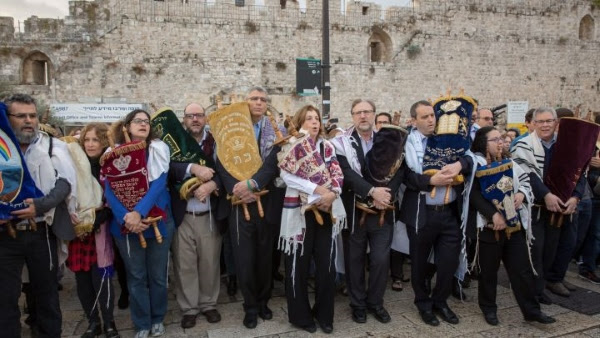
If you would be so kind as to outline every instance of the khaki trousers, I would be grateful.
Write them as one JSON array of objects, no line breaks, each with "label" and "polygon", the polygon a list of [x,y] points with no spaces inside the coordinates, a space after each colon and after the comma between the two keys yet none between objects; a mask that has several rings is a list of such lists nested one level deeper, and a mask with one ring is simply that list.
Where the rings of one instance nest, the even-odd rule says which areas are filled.
[{"label": "khaki trousers", "polygon": [[175,236],[174,250],[175,256],[174,263],[177,276],[176,291],[177,300],[183,315],[194,315],[215,309],[220,289],[220,264],[221,236],[216,226],[213,218],[211,223],[209,214],[198,216],[186,214]]}]

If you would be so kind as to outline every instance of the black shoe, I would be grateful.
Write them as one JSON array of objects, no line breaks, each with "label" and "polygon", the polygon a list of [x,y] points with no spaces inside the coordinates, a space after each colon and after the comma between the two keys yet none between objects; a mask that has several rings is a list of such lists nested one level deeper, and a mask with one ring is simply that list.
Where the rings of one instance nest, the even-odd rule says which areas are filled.
[{"label": "black shoe", "polygon": [[491,312],[489,313],[484,313],[484,317],[486,322],[490,325],[495,326],[499,324],[499,322],[496,313]]},{"label": "black shoe", "polygon": [[243,321],[243,325],[247,328],[249,329],[253,329],[256,328],[257,324],[257,316],[256,314],[246,313]]},{"label": "black shoe", "polygon": [[458,324],[459,320],[455,313],[447,306],[440,307],[438,306],[434,306],[434,312],[435,312],[445,321],[452,324]]},{"label": "black shoe", "polygon": [[303,326],[295,325],[293,325],[301,329],[310,333],[315,333],[317,330],[317,328],[315,324],[313,323],[311,324]]},{"label": "black shoe", "polygon": [[197,317],[196,315],[183,315],[181,322],[181,326],[183,329],[187,329],[192,328],[196,325],[196,321]]},{"label": "black shoe", "polygon": [[206,318],[208,323],[216,323],[221,321],[221,316],[219,312],[215,309],[210,309],[212,310],[208,310],[202,313]]},{"label": "black shoe", "polygon": [[366,311],[363,309],[353,309],[352,314],[352,319],[357,323],[366,323],[367,319],[366,315]]},{"label": "black shoe", "polygon": [[228,277],[227,290],[227,294],[230,296],[234,296],[237,292],[237,280],[235,275]]},{"label": "black shoe", "polygon": [[102,334],[102,329],[100,323],[95,321],[91,321],[93,322],[90,322],[87,329],[81,337],[82,338],[93,338],[98,336]]},{"label": "black shoe", "polygon": [[555,319],[540,312],[539,314],[532,316],[526,316],[525,319],[526,321],[531,322],[533,321],[538,322],[544,324],[549,324],[554,323],[557,321]]},{"label": "black shoe", "polygon": [[553,301],[549,298],[550,297],[543,292],[537,297],[539,303],[547,305],[552,305],[553,303]]},{"label": "black shoe", "polygon": [[374,308],[369,308],[368,310],[379,322],[383,323],[387,323],[391,321],[391,318],[389,314],[386,309],[382,306]]},{"label": "black shoe", "polygon": [[432,311],[419,311],[419,313],[423,321],[427,324],[433,326],[437,326],[440,324],[439,321],[435,315]]},{"label": "black shoe", "polygon": [[107,325],[105,324],[104,328],[105,338],[120,338],[120,336],[116,328],[114,321],[112,321]]},{"label": "black shoe", "polygon": [[319,321],[317,319],[317,323],[321,329],[324,333],[328,334],[332,333],[333,329],[332,324],[323,324]]},{"label": "black shoe", "polygon": [[267,305],[264,305],[259,309],[258,316],[264,320],[270,320],[273,318],[273,314],[271,310]]},{"label": "black shoe", "polygon": [[118,300],[118,304],[117,304],[119,309],[127,309],[129,305],[129,294],[125,292],[121,292],[121,294]]}]

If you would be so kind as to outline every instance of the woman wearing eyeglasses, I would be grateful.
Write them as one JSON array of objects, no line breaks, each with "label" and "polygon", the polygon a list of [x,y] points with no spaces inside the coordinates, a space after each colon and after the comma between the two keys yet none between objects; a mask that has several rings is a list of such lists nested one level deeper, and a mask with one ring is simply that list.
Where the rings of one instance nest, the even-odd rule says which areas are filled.
[{"label": "woman wearing eyeglasses", "polygon": [[[150,115],[144,110],[134,110],[121,121],[113,126],[113,134],[117,143],[123,143],[125,138],[124,129],[132,141],[146,141],[146,167],[149,186],[145,194],[130,211],[123,204],[112,189],[107,179],[105,183],[105,194],[114,216],[111,223],[111,230],[125,265],[130,296],[131,317],[137,331],[136,338],[155,337],[165,334],[163,322],[167,309],[167,268],[169,248],[173,237],[174,225],[170,212],[170,200],[166,184],[170,158],[169,148],[165,143],[155,138],[150,126]],[[157,225],[162,237],[162,244],[157,240],[153,228],[147,223],[141,222],[152,212],[158,212],[165,215]],[[143,248],[138,236],[143,233],[147,247]]]},{"label": "woman wearing eyeglasses", "polygon": [[478,247],[472,267],[479,270],[478,301],[487,323],[491,325],[498,325],[496,294],[498,269],[502,260],[507,271],[513,292],[522,313],[526,321],[535,321],[545,324],[556,322],[555,320],[541,312],[540,305],[535,296],[535,277],[528,245],[532,241],[530,215],[533,198],[528,176],[518,165],[504,156],[503,147],[504,139],[498,130],[488,126],[477,130],[471,149],[476,157],[477,169],[470,196],[472,211],[469,215],[469,227],[476,232]]}]

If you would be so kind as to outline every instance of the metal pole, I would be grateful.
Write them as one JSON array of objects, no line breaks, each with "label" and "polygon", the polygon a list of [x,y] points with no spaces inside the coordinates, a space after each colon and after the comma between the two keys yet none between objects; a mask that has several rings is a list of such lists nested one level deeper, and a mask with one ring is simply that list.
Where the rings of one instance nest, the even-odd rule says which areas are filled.
[{"label": "metal pole", "polygon": [[329,0],[322,0],[322,4],[323,8],[322,12],[322,58],[321,62],[322,72],[322,81],[321,85],[322,97],[322,114],[323,124],[329,119],[330,115],[330,70],[329,37]]}]

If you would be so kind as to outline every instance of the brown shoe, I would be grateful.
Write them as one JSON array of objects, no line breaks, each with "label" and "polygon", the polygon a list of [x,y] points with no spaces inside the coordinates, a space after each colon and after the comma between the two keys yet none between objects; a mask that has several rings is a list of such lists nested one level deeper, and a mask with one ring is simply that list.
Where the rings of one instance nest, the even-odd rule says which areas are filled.
[{"label": "brown shoe", "polygon": [[215,309],[211,309],[213,310],[208,310],[202,313],[206,318],[209,323],[216,323],[220,321],[221,321],[221,316],[217,310]]},{"label": "brown shoe", "polygon": [[570,291],[560,282],[554,283],[550,282],[546,282],[546,288],[555,294],[564,297],[569,297],[570,295]]},{"label": "brown shoe", "polygon": [[191,328],[195,326],[196,324],[196,315],[184,315],[181,321],[181,327],[185,329]]}]

